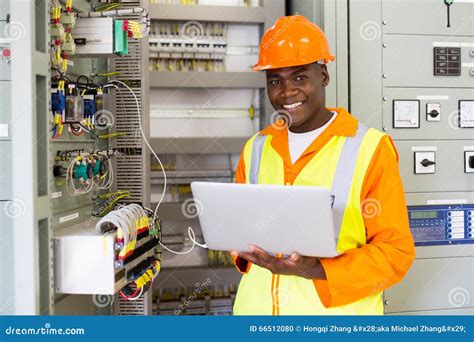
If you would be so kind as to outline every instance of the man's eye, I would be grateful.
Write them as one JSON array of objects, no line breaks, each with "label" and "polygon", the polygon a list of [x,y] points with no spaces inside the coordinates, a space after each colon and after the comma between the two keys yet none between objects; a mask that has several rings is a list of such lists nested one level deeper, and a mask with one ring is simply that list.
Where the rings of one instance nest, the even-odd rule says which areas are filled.
[{"label": "man's eye", "polygon": [[269,83],[269,84],[274,85],[276,85],[280,83],[280,81],[278,80],[271,80]]},{"label": "man's eye", "polygon": [[301,81],[306,79],[308,77],[304,75],[299,75],[297,76],[296,76],[295,80],[297,81]]}]

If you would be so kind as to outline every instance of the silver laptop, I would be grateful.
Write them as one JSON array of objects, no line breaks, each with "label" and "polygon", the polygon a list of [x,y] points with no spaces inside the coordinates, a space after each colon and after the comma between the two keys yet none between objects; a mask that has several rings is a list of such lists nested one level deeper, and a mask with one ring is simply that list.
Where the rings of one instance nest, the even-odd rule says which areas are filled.
[{"label": "silver laptop", "polygon": [[305,186],[261,185],[202,182],[191,182],[191,188],[198,209],[199,219],[206,244],[209,249],[218,250],[224,250],[249,251],[249,244],[257,245],[268,252],[275,254],[279,253],[288,254],[296,252],[306,256],[325,257],[333,257],[338,255],[336,248],[336,240],[331,205],[331,197],[329,192],[326,188]]}]

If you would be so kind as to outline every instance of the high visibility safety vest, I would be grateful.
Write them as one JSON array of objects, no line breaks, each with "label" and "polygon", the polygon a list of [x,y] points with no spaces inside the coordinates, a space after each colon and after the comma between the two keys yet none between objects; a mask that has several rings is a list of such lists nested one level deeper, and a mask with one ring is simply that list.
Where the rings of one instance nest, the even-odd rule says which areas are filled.
[{"label": "high visibility safety vest", "polygon": [[[359,122],[355,137],[333,136],[323,148],[311,159],[294,180],[293,185],[320,186],[328,188],[334,197],[333,213],[335,226],[338,231],[337,249],[340,253],[366,244],[366,232],[363,219],[360,198],[364,177],[378,145],[384,134]],[[273,274],[267,269],[252,264],[240,282],[234,306],[234,315],[383,315],[382,291],[350,304],[332,308],[325,308],[321,302],[313,281],[302,277]],[[272,135],[261,135],[257,133],[245,145],[243,156],[245,163],[246,182],[254,184],[284,184],[284,161],[271,145]]]}]

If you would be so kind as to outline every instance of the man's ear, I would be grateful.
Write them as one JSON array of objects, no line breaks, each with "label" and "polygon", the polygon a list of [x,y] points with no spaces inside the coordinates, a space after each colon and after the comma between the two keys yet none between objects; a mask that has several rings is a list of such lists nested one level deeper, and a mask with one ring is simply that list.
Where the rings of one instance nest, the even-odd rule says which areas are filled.
[{"label": "man's ear", "polygon": [[330,79],[329,72],[328,72],[326,64],[322,65],[321,64],[322,81],[323,88],[324,87],[326,87],[329,83]]}]

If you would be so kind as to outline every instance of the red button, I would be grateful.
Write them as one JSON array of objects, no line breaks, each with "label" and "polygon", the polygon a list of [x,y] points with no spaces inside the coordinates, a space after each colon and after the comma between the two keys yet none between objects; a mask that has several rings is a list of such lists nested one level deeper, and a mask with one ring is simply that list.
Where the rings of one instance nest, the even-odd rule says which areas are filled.
[{"label": "red button", "polygon": [[8,58],[10,58],[11,54],[11,53],[10,49],[6,48],[4,48],[2,52],[3,57]]}]

